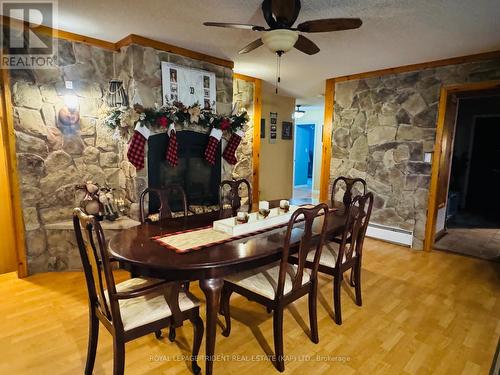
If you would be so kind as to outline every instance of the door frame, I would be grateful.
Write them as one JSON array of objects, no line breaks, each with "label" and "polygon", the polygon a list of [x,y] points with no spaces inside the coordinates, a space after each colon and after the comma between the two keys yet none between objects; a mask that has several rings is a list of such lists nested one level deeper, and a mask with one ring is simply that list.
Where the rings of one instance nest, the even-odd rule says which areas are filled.
[{"label": "door frame", "polygon": [[448,176],[449,171],[440,171],[440,165],[441,157],[449,151],[448,147],[453,147],[453,142],[447,143],[447,150],[442,150],[442,145],[446,122],[449,118],[449,114],[447,108],[452,95],[461,93],[496,89],[500,89],[500,80],[444,86],[441,89],[438,111],[438,116],[436,128],[436,137],[432,162],[431,177],[428,200],[427,216],[424,241],[424,250],[428,252],[432,250],[436,234],[436,223],[438,208],[438,189],[440,180],[439,177],[441,172],[441,176],[445,175]]}]

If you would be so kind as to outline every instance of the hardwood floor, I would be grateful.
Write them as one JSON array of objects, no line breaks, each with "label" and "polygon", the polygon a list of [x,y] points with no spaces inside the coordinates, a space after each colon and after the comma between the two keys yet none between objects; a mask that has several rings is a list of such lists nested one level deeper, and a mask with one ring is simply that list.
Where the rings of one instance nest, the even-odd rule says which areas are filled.
[{"label": "hardwood floor", "polygon": [[[320,277],[318,312],[320,343],[315,346],[308,337],[307,299],[302,299],[285,310],[284,326],[285,336],[286,373],[339,374],[488,374],[500,333],[500,264],[441,252],[423,253],[368,239],[366,243],[363,271],[363,307],[356,307],[346,286],[342,294],[343,326],[337,326],[332,319],[332,287],[330,278]],[[17,279],[14,274],[0,275],[0,354],[0,374],[78,374],[83,372],[87,341],[87,315],[86,292],[83,274],[76,272],[37,274],[26,279]],[[259,305],[234,295],[231,300],[233,329],[229,339],[218,334],[216,352],[220,357],[213,370],[219,374],[269,374],[278,373],[267,359],[258,360],[272,352],[272,317]],[[187,323],[178,331],[176,343],[170,343],[167,338],[157,341],[152,334],[126,345],[126,374],[189,374],[188,362],[181,357],[189,355],[192,342],[192,327]],[[108,332],[101,328],[95,370],[95,374],[112,374],[112,340]],[[191,288],[201,300],[204,296],[196,284]],[[120,271],[117,279],[125,279],[129,275]]]}]

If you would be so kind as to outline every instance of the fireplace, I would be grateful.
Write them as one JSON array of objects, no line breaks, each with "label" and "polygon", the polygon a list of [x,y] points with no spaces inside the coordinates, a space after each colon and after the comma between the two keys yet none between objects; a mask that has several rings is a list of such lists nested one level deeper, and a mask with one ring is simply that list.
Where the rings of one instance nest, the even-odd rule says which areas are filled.
[{"label": "fireplace", "polygon": [[[153,188],[161,188],[171,184],[179,184],[184,188],[189,205],[209,206],[218,204],[218,192],[221,179],[221,154],[220,143],[217,151],[216,164],[212,167],[204,158],[204,152],[208,142],[209,135],[191,131],[177,131],[179,161],[177,167],[172,167],[166,162],[165,158],[168,141],[167,133],[151,136],[148,141],[148,187]],[[182,211],[182,205],[180,197],[169,197],[171,207],[173,211]],[[150,213],[159,209],[159,203],[153,194],[149,202]]]}]

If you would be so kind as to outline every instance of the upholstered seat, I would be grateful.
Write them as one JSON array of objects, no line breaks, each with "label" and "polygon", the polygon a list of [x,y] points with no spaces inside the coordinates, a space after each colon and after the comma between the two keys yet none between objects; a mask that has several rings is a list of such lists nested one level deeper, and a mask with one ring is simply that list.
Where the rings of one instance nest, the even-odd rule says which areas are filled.
[{"label": "upholstered seat", "polygon": [[[338,243],[332,242],[326,242],[322,250],[320,259],[319,264],[327,267],[334,268],[337,260],[340,246]],[[308,255],[306,260],[309,262],[313,262],[316,251],[311,251]],[[344,253],[344,258],[342,263],[346,263],[346,257]],[[356,255],[354,250],[353,257],[357,256]],[[296,255],[292,255],[293,257],[297,257]]]},{"label": "upholstered seat", "polygon": [[[135,298],[125,299],[119,300],[119,306],[121,317],[125,331],[162,319],[166,318],[172,315],[171,310],[165,299],[164,295],[158,292],[153,293]],[[116,289],[117,293],[130,292],[160,283],[163,281],[157,279],[141,278],[132,278],[116,285]],[[186,311],[199,305],[199,300],[188,292],[179,291],[179,307],[181,311]],[[109,304],[109,298],[106,290],[105,296]]]},{"label": "upholstered seat", "polygon": [[[269,265],[263,266],[258,268],[231,275],[225,278],[225,280],[246,289],[270,299],[274,301],[276,294],[280,268],[280,262],[276,262]],[[297,265],[288,264],[283,293],[285,295],[292,290],[292,277],[295,276],[297,269]],[[302,278],[302,285],[306,284],[310,279],[310,271],[305,269]]]}]

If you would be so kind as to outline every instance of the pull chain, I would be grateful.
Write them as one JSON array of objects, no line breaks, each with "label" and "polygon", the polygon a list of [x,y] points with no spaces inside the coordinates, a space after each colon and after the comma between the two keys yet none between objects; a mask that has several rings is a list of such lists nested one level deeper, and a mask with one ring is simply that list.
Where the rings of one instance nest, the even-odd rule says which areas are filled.
[{"label": "pull chain", "polygon": [[279,85],[281,81],[281,76],[280,78],[281,72],[281,57],[283,53],[282,51],[277,51],[277,58],[276,77],[276,86],[275,91],[277,95],[278,93]]}]

